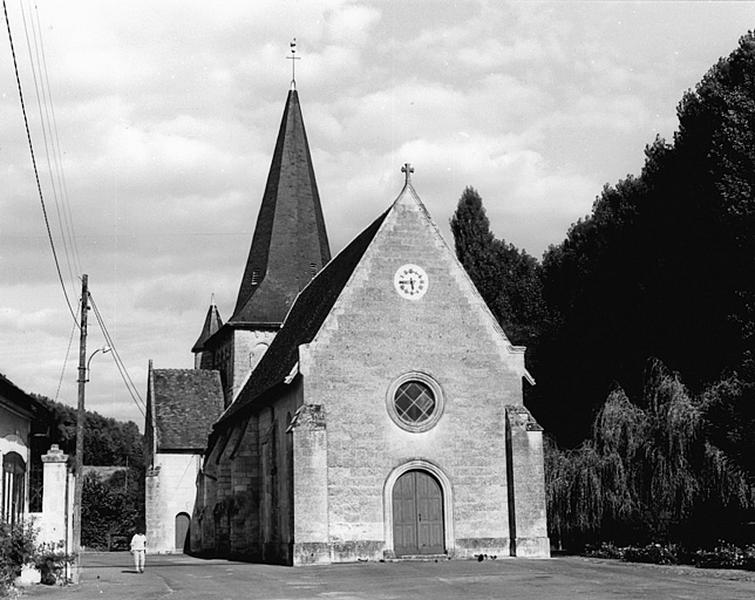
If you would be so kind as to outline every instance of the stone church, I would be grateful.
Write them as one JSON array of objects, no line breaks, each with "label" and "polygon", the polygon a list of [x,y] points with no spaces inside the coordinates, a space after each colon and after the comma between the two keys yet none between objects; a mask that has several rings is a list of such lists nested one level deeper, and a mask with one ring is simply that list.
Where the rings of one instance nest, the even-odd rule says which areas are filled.
[{"label": "stone church", "polygon": [[[147,424],[148,452],[152,466],[147,477],[147,534],[153,549],[169,551],[186,547],[193,553],[295,565],[420,556],[469,557],[478,555],[549,557],[545,507],[542,430],[522,404],[523,380],[534,383],[524,367],[524,348],[512,345],[442,236],[413,187],[411,166],[403,165],[404,184],[394,202],[332,259],[296,89],[288,94],[264,194],[234,311],[225,324],[212,305],[194,351],[196,370],[150,369]],[[195,486],[178,494],[175,482],[181,469],[195,475]],[[191,468],[174,456],[192,456]]]}]

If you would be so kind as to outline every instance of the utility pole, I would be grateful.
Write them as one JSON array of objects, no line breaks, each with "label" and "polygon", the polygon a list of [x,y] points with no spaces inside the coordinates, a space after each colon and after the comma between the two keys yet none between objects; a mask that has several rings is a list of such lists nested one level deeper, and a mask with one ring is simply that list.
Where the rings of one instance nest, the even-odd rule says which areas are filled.
[{"label": "utility pole", "polygon": [[80,320],[80,339],[78,376],[78,401],[75,456],[75,476],[73,522],[73,552],[75,556],[74,583],[78,583],[80,575],[81,563],[81,530],[83,475],[84,434],[85,406],[85,388],[87,377],[86,346],[87,332],[88,294],[88,274],[83,274],[82,279],[82,286]]}]

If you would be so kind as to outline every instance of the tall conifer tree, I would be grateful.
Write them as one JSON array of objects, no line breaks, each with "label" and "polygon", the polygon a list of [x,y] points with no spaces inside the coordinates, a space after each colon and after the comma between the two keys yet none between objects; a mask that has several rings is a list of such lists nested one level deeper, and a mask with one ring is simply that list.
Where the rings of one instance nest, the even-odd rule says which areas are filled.
[{"label": "tall conifer tree", "polygon": [[496,241],[493,234],[490,230],[490,224],[480,196],[474,188],[467,186],[463,192],[450,223],[451,229],[454,236],[456,255],[482,295],[488,306],[492,307],[498,293],[498,283],[496,259]]}]

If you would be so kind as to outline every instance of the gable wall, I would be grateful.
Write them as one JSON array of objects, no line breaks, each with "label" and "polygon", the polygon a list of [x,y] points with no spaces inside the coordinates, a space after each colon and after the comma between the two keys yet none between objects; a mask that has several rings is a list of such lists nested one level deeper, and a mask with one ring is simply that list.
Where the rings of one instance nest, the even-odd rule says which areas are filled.
[{"label": "gable wall", "polygon": [[152,553],[163,553],[182,552],[183,548],[175,548],[175,518],[181,512],[193,517],[196,492],[195,485],[201,461],[201,454],[158,452],[154,456],[153,467],[148,470],[145,489],[145,514],[148,551]]},{"label": "gable wall", "polygon": [[[414,458],[430,461],[449,477],[453,491],[455,550],[462,553],[480,543],[508,549],[508,513],[506,483],[505,426],[505,405],[522,405],[523,355],[509,352],[508,344],[451,252],[425,217],[424,209],[410,197],[397,202],[314,341],[302,351],[301,366],[305,382],[305,402],[324,406],[327,435],[329,541],[356,540],[378,542],[385,539],[383,489],[390,471]],[[444,414],[435,427],[425,433],[410,433],[397,426],[386,411],[386,393],[391,382],[408,371],[421,371],[433,377],[442,387],[445,399]],[[419,302],[401,298],[394,289],[393,278],[397,269],[408,262],[423,266],[429,277],[429,290]]]}]

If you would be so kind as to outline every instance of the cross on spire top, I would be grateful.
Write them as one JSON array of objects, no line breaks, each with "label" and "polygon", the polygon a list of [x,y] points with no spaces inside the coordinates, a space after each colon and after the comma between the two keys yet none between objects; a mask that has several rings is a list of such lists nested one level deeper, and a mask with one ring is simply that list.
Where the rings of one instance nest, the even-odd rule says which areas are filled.
[{"label": "cross on spire top", "polygon": [[286,57],[287,59],[292,60],[292,76],[291,85],[293,90],[297,89],[296,88],[295,73],[295,61],[301,59],[301,57],[296,56],[296,38],[294,37],[290,43],[290,49],[291,55]]},{"label": "cross on spire top", "polygon": [[414,173],[414,167],[409,163],[405,163],[401,168],[401,172],[405,174],[405,184],[411,184],[411,174]]}]

